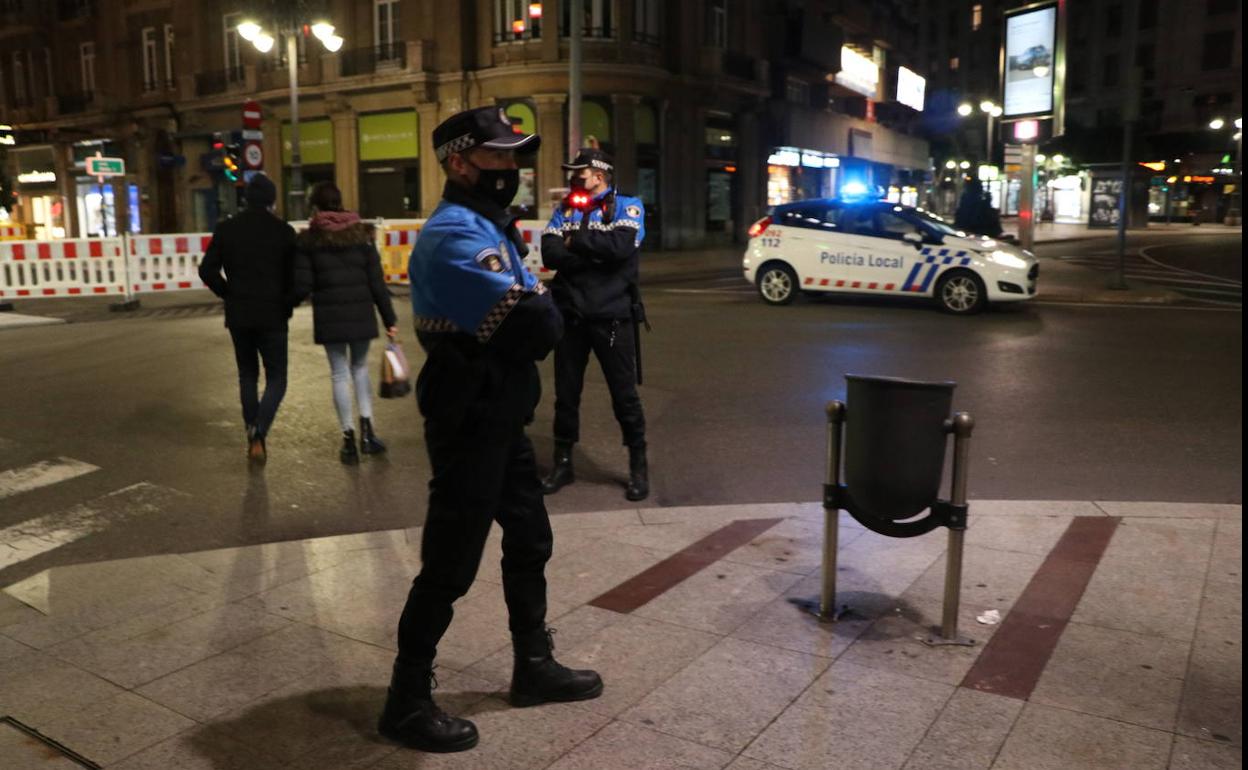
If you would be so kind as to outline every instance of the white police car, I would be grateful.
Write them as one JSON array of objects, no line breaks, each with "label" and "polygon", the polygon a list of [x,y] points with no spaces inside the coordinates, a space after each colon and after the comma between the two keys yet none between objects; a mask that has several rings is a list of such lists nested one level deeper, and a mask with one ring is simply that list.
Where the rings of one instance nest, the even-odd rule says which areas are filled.
[{"label": "white police car", "polygon": [[771,213],[749,229],[750,240],[743,261],[744,277],[756,286],[763,300],[772,305],[790,304],[799,292],[834,292],[935,298],[944,311],[959,314],[974,314],[990,304],[1025,300],[1035,296],[1039,265],[1033,254],[1009,243],[959,232],[939,217],[917,208],[876,200],[812,199],[774,207]]}]

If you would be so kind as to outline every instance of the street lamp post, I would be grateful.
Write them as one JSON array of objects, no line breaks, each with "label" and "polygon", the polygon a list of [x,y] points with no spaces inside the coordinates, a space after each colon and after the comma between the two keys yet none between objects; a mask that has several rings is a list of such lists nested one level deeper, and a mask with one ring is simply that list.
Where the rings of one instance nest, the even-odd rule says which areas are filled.
[{"label": "street lamp post", "polygon": [[[985,99],[979,103],[979,110],[985,115],[987,122],[986,129],[984,165],[992,164],[994,144],[994,121],[1003,114],[1003,108],[992,101]],[[963,117],[969,117],[974,111],[974,107],[969,103],[961,103],[957,109],[958,114]]]},{"label": "street lamp post", "polygon": [[[291,163],[290,185],[287,195],[286,218],[290,220],[304,219],[304,200],[298,108],[298,37],[302,29],[299,11],[294,11],[286,19],[277,21],[276,25],[286,30],[286,54],[289,80]],[[274,45],[274,38],[255,21],[245,20],[236,27],[240,37],[250,42],[261,53],[268,53]],[[330,53],[338,51],[344,42],[343,38],[335,34],[334,26],[324,21],[316,21],[309,29]]]},{"label": "street lamp post", "polygon": [[[1235,169],[1237,177],[1236,182],[1224,223],[1232,226],[1239,225],[1241,221],[1242,183],[1242,118],[1236,118],[1233,122],[1234,132],[1233,138],[1236,142]],[[1216,131],[1220,131],[1226,126],[1226,122],[1220,117],[1210,121],[1209,128]]]}]

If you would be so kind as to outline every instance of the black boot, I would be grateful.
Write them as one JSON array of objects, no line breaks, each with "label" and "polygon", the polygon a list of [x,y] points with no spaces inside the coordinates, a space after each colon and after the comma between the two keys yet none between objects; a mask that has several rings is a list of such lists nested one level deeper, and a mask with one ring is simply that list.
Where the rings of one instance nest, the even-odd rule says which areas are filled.
[{"label": "black boot", "polygon": [[572,670],[556,662],[553,657],[553,629],[541,629],[531,633],[513,636],[513,645],[515,653],[513,675],[510,691],[510,701],[513,706],[524,707],[549,702],[562,702],[586,700],[596,698],[602,693],[603,685],[601,678],[596,672],[588,670]]},{"label": "black boot", "polygon": [[572,462],[572,449],[573,445],[571,442],[555,441],[554,466],[551,472],[542,482],[542,487],[544,494],[553,494],[563,487],[575,481]]},{"label": "black boot", "polygon": [[361,434],[360,439],[360,451],[365,455],[385,453],[386,449],[385,444],[375,435],[370,418],[360,417]]},{"label": "black boot", "polygon": [[626,488],[626,499],[630,501],[639,501],[644,499],[649,495],[648,468],[646,456],[646,447],[644,443],[639,445],[629,447],[630,478]]},{"label": "black boot", "polygon": [[343,432],[343,443],[340,452],[340,459],[343,464],[352,465],[358,464],[359,460],[359,454],[356,447],[354,430],[348,429]]},{"label": "black boot", "polygon": [[407,747],[429,752],[444,753],[464,751],[477,745],[479,737],[476,727],[471,721],[451,716],[442,711],[432,700],[432,690],[437,686],[431,665],[402,665],[396,661],[384,708],[378,724],[379,734]]}]

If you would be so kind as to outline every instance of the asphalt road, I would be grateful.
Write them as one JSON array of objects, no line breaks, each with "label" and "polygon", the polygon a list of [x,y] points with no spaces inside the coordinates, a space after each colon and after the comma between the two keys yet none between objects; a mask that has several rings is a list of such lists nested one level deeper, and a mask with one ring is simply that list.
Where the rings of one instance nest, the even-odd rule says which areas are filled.
[{"label": "asphalt road", "polygon": [[[1127,286],[1157,286],[1177,292],[1190,304],[1229,307],[1242,306],[1242,236],[1201,230],[1193,228],[1191,234],[1161,233],[1133,233],[1127,242],[1123,263]],[[1103,274],[1107,285],[1120,267],[1115,238],[1101,238],[1067,243],[1042,244],[1036,253],[1069,262]]]},{"label": "asphalt road", "polygon": [[[818,500],[824,476],[824,403],[844,396],[845,372],[958,381],[954,408],[971,411],[977,423],[971,451],[970,496],[982,498],[1241,502],[1242,493],[1242,313],[1215,307],[1122,307],[1028,304],[971,318],[954,318],[917,303],[822,298],[779,308],[764,306],[725,264],[692,273],[655,277],[645,286],[654,332],[646,335],[644,405],[649,426],[653,495],[645,504],[660,506]],[[77,324],[0,331],[0,532],[20,533],[25,522],[87,521],[91,534],[0,570],[0,586],[54,564],[417,525],[422,519],[429,472],[414,400],[377,401],[376,423],[391,452],[354,468],[340,466],[325,355],[311,340],[310,309],[297,310],[292,326],[290,387],[270,439],[271,461],[260,474],[247,470],[230,345],[216,304],[190,294],[177,305],[126,315],[82,311]],[[547,500],[554,514],[632,507],[622,496],[627,462],[601,376],[590,364],[576,464],[578,483]],[[99,469],[5,497],[20,469],[64,457]],[[552,386],[550,361],[542,365],[547,390],[531,433],[543,463],[551,453]],[[1160,256],[1187,268],[1213,272],[1206,255],[1167,247]],[[1063,244],[1060,251],[1105,249],[1102,244]],[[402,328],[409,328],[410,310],[398,300]],[[414,366],[423,360],[413,339],[407,348]]]}]

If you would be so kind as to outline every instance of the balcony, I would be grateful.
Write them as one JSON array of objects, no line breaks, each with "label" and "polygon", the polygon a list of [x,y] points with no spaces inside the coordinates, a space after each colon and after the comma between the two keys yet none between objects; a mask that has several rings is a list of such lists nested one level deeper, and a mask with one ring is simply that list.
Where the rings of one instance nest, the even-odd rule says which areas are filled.
[{"label": "balcony", "polygon": [[201,97],[224,93],[234,86],[241,85],[245,78],[243,67],[235,67],[222,70],[196,73],[196,94]]},{"label": "balcony", "polygon": [[58,20],[63,22],[93,16],[96,12],[96,0],[57,0],[56,11]]},{"label": "balcony", "polygon": [[711,76],[720,76],[748,82],[760,86],[766,82],[769,70],[767,62],[736,51],[725,50],[714,47],[703,47],[701,51],[701,69],[704,74]]},{"label": "balcony", "polygon": [[67,115],[84,113],[93,106],[94,98],[94,92],[80,92],[61,93],[57,95],[57,111],[59,115]]},{"label": "balcony", "polygon": [[381,45],[354,49],[339,53],[340,75],[346,77],[374,74],[380,71],[391,70],[405,70],[407,66],[407,49],[408,45],[406,41],[395,41]]}]

